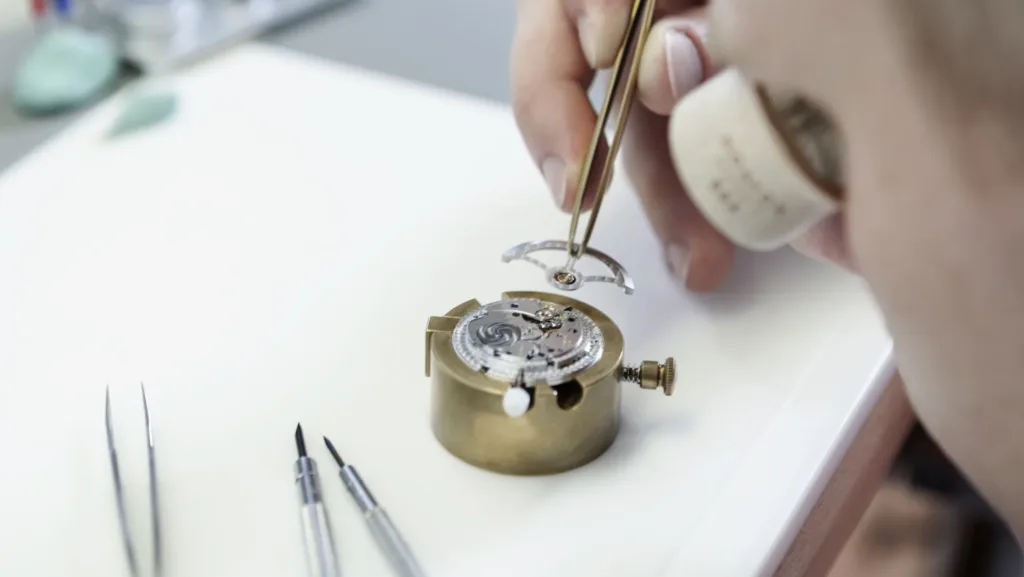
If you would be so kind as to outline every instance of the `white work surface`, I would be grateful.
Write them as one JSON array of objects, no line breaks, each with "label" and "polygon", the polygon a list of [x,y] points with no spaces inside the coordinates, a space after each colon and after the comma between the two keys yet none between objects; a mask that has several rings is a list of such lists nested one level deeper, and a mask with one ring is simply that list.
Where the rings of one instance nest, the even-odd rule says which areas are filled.
[{"label": "white work surface", "polygon": [[499,254],[519,241],[564,237],[569,219],[555,210],[521,143],[510,113],[502,107],[260,46],[246,46],[181,75],[181,110],[174,123],[112,143],[102,138],[116,111],[114,99],[0,178],[0,576],[128,575],[115,510],[104,428],[104,387],[109,384],[130,514],[144,564],[149,560],[145,442],[139,388],[144,380],[154,421],[167,577],[304,576],[293,468],[293,429],[300,420],[321,469],[345,577],[390,576],[335,473],[319,435],[329,435],[347,459],[356,465],[433,577],[752,577],[771,574],[890,375],[890,342],[872,302],[855,278],[788,253],[742,257],[729,285],[715,295],[695,296],[678,289],[664,269],[661,251],[631,192],[621,183],[610,192],[593,244],[624,262],[636,280],[636,294],[626,297],[614,285],[590,285],[574,295],[606,311],[625,331],[628,361],[675,356],[680,366],[673,398],[625,384],[622,434],[607,454],[579,471],[545,478],[510,478],[475,469],[447,454],[431,436],[423,355],[425,321],[468,299],[496,300],[504,290],[549,290],[539,269],[525,263],[502,264]]}]

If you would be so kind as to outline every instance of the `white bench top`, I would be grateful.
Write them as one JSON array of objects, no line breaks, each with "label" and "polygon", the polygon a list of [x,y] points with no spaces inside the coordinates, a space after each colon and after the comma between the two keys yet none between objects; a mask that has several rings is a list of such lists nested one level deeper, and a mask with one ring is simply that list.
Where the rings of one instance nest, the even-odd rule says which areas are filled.
[{"label": "white bench top", "polygon": [[526,576],[535,577],[753,577],[771,573],[891,374],[890,341],[871,300],[856,278],[787,253],[743,257],[727,287],[712,296],[691,296],[676,288],[635,198],[621,181],[610,193],[593,244],[626,264],[638,288],[629,298],[610,285],[590,285],[575,295],[605,310],[623,329],[630,361],[675,356],[679,364],[677,392],[672,398],[626,386],[621,437],[605,456],[578,471],[547,478],[507,478],[471,468],[447,454],[431,436],[423,351],[425,321],[467,299],[496,300],[504,290],[548,290],[540,270],[524,263],[502,264],[499,254],[519,241],[565,237],[569,218],[555,211],[504,107],[252,44],[184,73],[176,83],[182,107],[173,123],[112,143],[102,138],[117,109],[109,102],[0,177],[0,511],[0,575],[126,575],[105,441],[102,395],[109,384],[132,524],[148,561],[147,483],[139,381],[145,381],[154,422],[165,537],[166,576],[304,576],[293,467],[295,423],[301,420],[321,468],[344,573],[348,577],[390,576],[318,440],[323,433],[356,465],[433,577]]}]

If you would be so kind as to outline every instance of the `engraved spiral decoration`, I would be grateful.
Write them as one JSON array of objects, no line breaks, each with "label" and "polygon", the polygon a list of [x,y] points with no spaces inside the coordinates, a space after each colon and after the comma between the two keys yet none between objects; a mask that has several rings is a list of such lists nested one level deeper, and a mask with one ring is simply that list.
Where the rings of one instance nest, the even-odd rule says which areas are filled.
[{"label": "engraved spiral decoration", "polygon": [[522,333],[519,328],[509,323],[499,321],[493,323],[478,327],[476,331],[476,339],[483,345],[494,347],[508,347],[520,341],[522,337]]}]

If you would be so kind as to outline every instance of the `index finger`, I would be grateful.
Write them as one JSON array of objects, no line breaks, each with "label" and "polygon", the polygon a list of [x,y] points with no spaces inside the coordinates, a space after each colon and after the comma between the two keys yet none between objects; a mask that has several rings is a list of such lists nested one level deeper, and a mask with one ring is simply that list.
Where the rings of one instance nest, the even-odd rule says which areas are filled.
[{"label": "index finger", "polygon": [[[520,0],[517,27],[512,50],[511,69],[512,98],[515,117],[528,150],[547,181],[557,205],[564,210],[571,209],[581,166],[588,150],[597,117],[586,92],[594,73],[580,45],[577,26],[561,0]],[[629,0],[615,0],[625,7],[628,20]]]}]

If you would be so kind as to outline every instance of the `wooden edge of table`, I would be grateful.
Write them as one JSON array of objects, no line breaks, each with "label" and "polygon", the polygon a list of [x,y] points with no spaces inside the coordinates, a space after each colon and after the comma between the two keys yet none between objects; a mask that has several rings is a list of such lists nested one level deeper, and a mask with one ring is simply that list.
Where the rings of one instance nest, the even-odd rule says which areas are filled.
[{"label": "wooden edge of table", "polygon": [[774,577],[823,577],[827,575],[886,477],[915,422],[915,418],[904,390],[902,381],[897,372],[892,378],[850,446],[775,572]]}]

